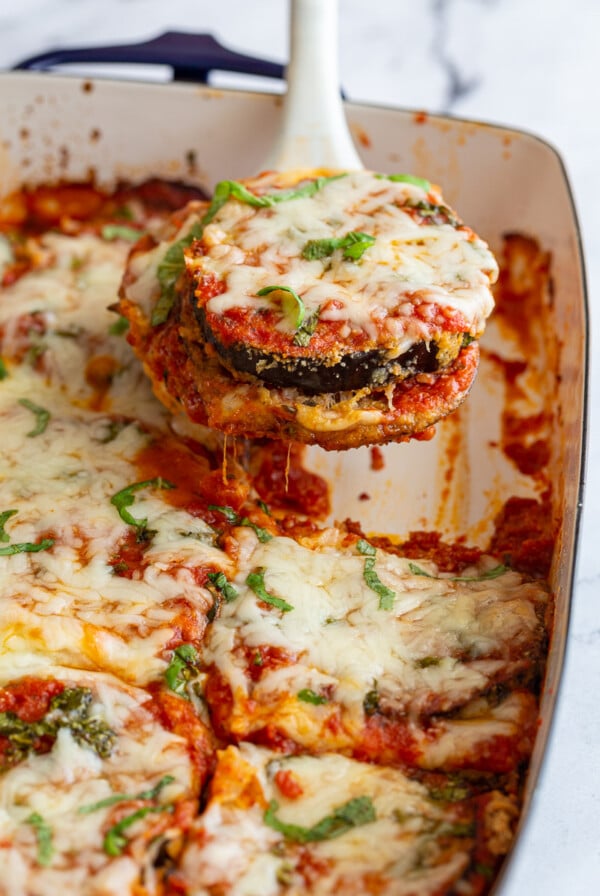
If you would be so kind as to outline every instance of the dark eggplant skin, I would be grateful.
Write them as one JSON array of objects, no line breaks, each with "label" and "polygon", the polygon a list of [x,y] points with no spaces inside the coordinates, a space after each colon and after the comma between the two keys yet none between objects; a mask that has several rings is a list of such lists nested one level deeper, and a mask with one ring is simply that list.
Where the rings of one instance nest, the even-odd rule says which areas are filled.
[{"label": "dark eggplant skin", "polygon": [[[228,369],[253,376],[268,384],[282,388],[297,388],[310,395],[350,391],[385,386],[388,382],[401,380],[419,373],[433,373],[449,363],[450,359],[444,358],[444,363],[440,365],[439,348],[435,341],[416,343],[400,356],[390,359],[388,349],[374,349],[367,351],[349,353],[334,361],[326,357],[296,357],[270,353],[240,342],[224,346],[207,322],[204,310],[192,299],[194,315],[204,340],[213,346],[220,359]],[[457,339],[456,355],[460,347],[462,336]]]}]

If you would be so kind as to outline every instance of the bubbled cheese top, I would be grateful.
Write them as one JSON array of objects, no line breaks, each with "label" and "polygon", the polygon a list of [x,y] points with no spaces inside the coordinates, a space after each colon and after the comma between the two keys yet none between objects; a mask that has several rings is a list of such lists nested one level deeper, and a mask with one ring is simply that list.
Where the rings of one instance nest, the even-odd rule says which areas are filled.
[{"label": "bubbled cheese top", "polygon": [[[307,315],[319,311],[319,320],[340,320],[367,333],[370,339],[406,350],[412,343],[428,339],[444,328],[443,316],[460,316],[463,331],[478,336],[493,306],[490,285],[497,277],[497,263],[485,243],[463,225],[445,204],[437,188],[424,181],[400,182],[364,170],[326,179],[312,195],[282,200],[261,208],[230,197],[203,230],[204,255],[188,260],[189,267],[199,275],[212,275],[226,283],[226,291],[208,300],[207,311],[222,314],[234,308],[272,307],[272,296],[256,297],[260,289],[281,284],[296,291],[304,303]],[[341,247],[322,258],[308,259],[302,255],[309,240],[339,239],[357,231],[375,239],[358,259],[346,258]],[[250,191],[277,198],[281,182],[276,175],[249,183]],[[443,317],[434,321],[426,306],[437,305]],[[415,321],[415,307],[423,309]],[[293,329],[294,321],[288,316],[287,325]]]}]

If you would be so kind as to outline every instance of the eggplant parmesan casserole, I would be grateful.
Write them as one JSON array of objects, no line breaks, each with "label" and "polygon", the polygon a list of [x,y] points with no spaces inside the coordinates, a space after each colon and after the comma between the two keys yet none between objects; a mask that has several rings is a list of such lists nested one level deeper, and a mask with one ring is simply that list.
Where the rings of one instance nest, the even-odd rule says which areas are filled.
[{"label": "eggplant parmesan casserole", "polygon": [[292,440],[338,449],[432,435],[431,425],[461,404],[475,377],[478,359],[477,342],[493,306],[490,286],[497,277],[497,264],[485,243],[445,204],[438,187],[410,175],[382,175],[366,171],[333,174],[311,171],[282,174],[268,173],[250,182],[220,181],[209,204],[194,202],[176,214],[160,232],[138,243],[130,257],[121,292],[120,311],[131,323],[130,339],[152,381],[156,395],[171,409],[227,434]]},{"label": "eggplant parmesan casserole", "polygon": [[[0,892],[6,896],[304,896],[478,896],[488,891],[513,840],[534,735],[552,601],[543,578],[548,569],[522,546],[535,538],[521,509],[518,553],[498,539],[484,549],[444,543],[431,532],[402,541],[364,533],[355,522],[327,526],[328,486],[302,465],[303,446],[224,439],[159,404],[126,339],[127,333],[165,403],[226,431],[286,436],[334,447],[398,437],[412,386],[431,397],[411,410],[424,426],[469,386],[478,336],[491,305],[487,288],[495,266],[488,251],[423,184],[353,175],[326,181],[302,180],[309,196],[255,207],[232,187],[219,213],[191,191],[154,181],[106,195],[87,185],[68,185],[18,192],[2,204],[0,247]],[[377,323],[396,255],[408,257],[412,282],[385,325]],[[315,228],[320,192],[337,200],[336,237]],[[351,410],[349,427],[312,387],[322,375]],[[388,243],[381,193],[392,206],[399,201],[406,238]],[[266,178],[253,186],[253,197],[278,196],[282,186]],[[264,245],[285,226],[294,236],[269,257]],[[369,316],[354,305],[357,283],[373,293]],[[362,208],[379,208],[376,229],[362,234]],[[261,418],[256,406],[263,391],[275,397]],[[112,310],[133,241],[117,316]],[[304,226],[310,234],[299,256],[297,239]],[[339,391],[347,365],[353,389]]]}]

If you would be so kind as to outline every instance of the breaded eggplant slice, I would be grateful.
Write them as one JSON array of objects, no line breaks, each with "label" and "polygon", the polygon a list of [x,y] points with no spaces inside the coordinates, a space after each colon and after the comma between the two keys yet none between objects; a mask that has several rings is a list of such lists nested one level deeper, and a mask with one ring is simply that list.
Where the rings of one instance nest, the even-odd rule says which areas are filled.
[{"label": "breaded eggplant slice", "polygon": [[215,428],[227,434],[249,437],[291,440],[335,450],[400,441],[423,434],[438,420],[456,409],[466,396],[476,374],[479,352],[477,342],[465,347],[450,367],[440,372],[425,374],[377,389],[309,396],[298,390],[272,387],[257,381],[247,382],[234,378],[224,367],[210,346],[188,341],[189,334],[180,317],[180,306],[176,303],[165,325],[154,328],[143,317],[139,308],[122,299],[121,311],[130,321],[129,340],[142,361],[158,398],[174,413],[185,413],[192,421]]}]

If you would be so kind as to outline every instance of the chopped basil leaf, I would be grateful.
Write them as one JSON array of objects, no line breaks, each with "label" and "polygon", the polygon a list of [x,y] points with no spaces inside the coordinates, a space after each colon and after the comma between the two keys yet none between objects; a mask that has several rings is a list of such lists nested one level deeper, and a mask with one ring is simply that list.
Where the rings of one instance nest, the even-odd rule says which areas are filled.
[{"label": "chopped basil leaf", "polygon": [[499,564],[478,576],[456,576],[452,577],[446,576],[436,576],[428,572],[416,564],[409,562],[409,568],[412,574],[438,580],[457,582],[478,582],[496,578],[508,572],[510,568],[503,564]]},{"label": "chopped basil leaf", "polygon": [[194,239],[201,238],[205,224],[201,221],[194,223],[187,235],[183,237],[172,245],[165,254],[157,269],[157,276],[161,290],[160,296],[152,312],[151,321],[152,326],[157,326],[163,323],[168,319],[174,300],[174,291],[175,285],[185,267],[184,249],[191,245]]},{"label": "chopped basil leaf", "polygon": [[470,794],[469,788],[452,776],[449,780],[437,787],[429,787],[429,794],[430,798],[436,801],[447,802],[456,802],[466,799]]},{"label": "chopped basil leaf", "polygon": [[126,205],[122,205],[115,210],[114,215],[117,218],[124,220],[134,220],[134,216],[133,212],[130,207]]},{"label": "chopped basil leaf", "polygon": [[308,345],[312,336],[317,328],[320,312],[320,307],[305,317],[300,327],[297,329],[293,339],[293,343],[298,346],[304,347]]},{"label": "chopped basil leaf", "polygon": [[10,542],[10,536],[6,532],[4,527],[7,521],[14,515],[18,513],[18,510],[14,509],[10,509],[0,513],[0,542]]},{"label": "chopped basil leaf", "polygon": [[209,504],[208,507],[209,510],[218,512],[222,514],[226,519],[230,523],[235,525],[239,523],[239,516],[235,510],[229,506],[224,506]]},{"label": "chopped basil leaf", "polygon": [[43,433],[46,429],[51,416],[49,411],[37,405],[24,397],[17,402],[35,415],[36,421],[34,429],[27,433],[27,437],[35,437]]},{"label": "chopped basil leaf", "polygon": [[268,592],[265,587],[264,576],[265,572],[265,568],[260,568],[255,571],[250,573],[246,579],[246,583],[257,596],[260,600],[271,605],[284,612],[292,611],[295,608],[284,600],[273,595]]},{"label": "chopped basil leaf", "polygon": [[271,512],[268,506],[264,501],[260,500],[257,503],[260,508],[268,515],[271,516]]},{"label": "chopped basil leaf", "polygon": [[34,828],[37,844],[37,863],[42,866],[47,866],[51,864],[54,852],[52,841],[53,834],[50,826],[39,813],[33,812],[25,819],[25,823],[30,825]]},{"label": "chopped basil leaf", "polygon": [[416,202],[408,202],[402,207],[415,209],[424,218],[430,223],[436,225],[448,224],[454,227],[458,226],[461,222],[452,211],[451,209],[446,206],[433,204],[427,201],[420,201]]},{"label": "chopped basil leaf", "polygon": [[80,337],[84,331],[83,327],[76,324],[68,324],[64,327],[60,328],[54,330],[54,334],[62,338],[76,339]]},{"label": "chopped basil leaf", "polygon": [[95,803],[83,806],[78,809],[78,814],[89,814],[104,808],[107,808],[120,802],[128,801],[147,800],[152,800],[157,798],[163,788],[175,780],[174,776],[170,775],[165,775],[151,789],[134,794],[114,794],[106,798]]},{"label": "chopped basil leaf", "polygon": [[210,505],[207,509],[221,513],[225,517],[227,521],[233,525],[238,525],[248,527],[253,529],[258,538],[261,543],[265,543],[273,538],[273,535],[265,529],[255,524],[247,517],[242,518],[229,506]]},{"label": "chopped basil leaf", "polygon": [[366,556],[363,572],[363,577],[365,582],[369,588],[379,595],[379,609],[388,611],[393,608],[396,595],[395,592],[383,584],[375,571],[375,563],[376,549],[362,538],[357,543],[357,548],[360,553]]},{"label": "chopped basil leaf", "polygon": [[273,538],[273,535],[265,529],[251,522],[248,517],[243,517],[239,523],[242,526],[248,527],[253,529],[258,539],[261,543],[265,543],[269,541]]},{"label": "chopped basil leaf", "polygon": [[211,203],[202,220],[202,225],[206,227],[231,197],[256,208],[271,207],[279,203],[300,198],[309,198],[317,192],[327,183],[345,176],[344,174],[328,177],[320,177],[299,188],[264,194],[259,196],[251,192],[241,182],[228,180],[219,182],[216,186]]},{"label": "chopped basil leaf", "polygon": [[214,586],[223,596],[227,602],[231,602],[238,597],[238,593],[236,589],[228,580],[223,572],[214,572],[208,574],[208,578]]},{"label": "chopped basil leaf", "polygon": [[26,722],[10,711],[0,713],[0,736],[9,740],[9,746],[3,757],[10,766],[24,759],[31,753],[40,749],[40,739],[50,737],[55,739],[61,727],[69,729],[74,740],[81,746],[90,748],[103,759],[111,755],[116,736],[103,720],[89,716],[93,698],[90,688],[67,688],[52,699],[47,712],[42,719],[32,722]]},{"label": "chopped basil leaf", "polygon": [[317,693],[311,689],[306,688],[301,690],[297,694],[297,698],[302,701],[315,705],[319,705],[327,703],[328,699],[324,696]]},{"label": "chopped basil leaf", "polygon": [[356,545],[358,552],[366,556],[375,557],[376,555],[376,551],[375,547],[363,539],[359,539]]},{"label": "chopped basil leaf", "polygon": [[474,337],[467,333],[463,333],[462,343],[462,347],[465,347],[469,345],[473,342],[475,341],[475,337]]},{"label": "chopped basil leaf", "polygon": [[6,365],[3,359],[0,356],[0,381],[6,379],[9,375]]},{"label": "chopped basil leaf", "polygon": [[198,668],[199,655],[195,647],[189,643],[185,643],[174,649],[171,660],[165,672],[165,681],[170,690],[187,699],[189,699],[186,693],[187,683],[197,674]]},{"label": "chopped basil leaf", "polygon": [[474,870],[488,880],[492,879],[494,875],[494,869],[489,865],[482,863],[476,863],[474,866]]},{"label": "chopped basil leaf", "polygon": [[305,307],[302,298],[290,287],[278,285],[267,286],[259,290],[256,295],[260,297],[265,296],[273,292],[282,292],[287,295],[291,296],[295,304],[295,307],[290,315],[290,317],[295,309],[294,325],[296,329],[300,328],[305,316]]},{"label": "chopped basil leaf", "polygon": [[367,796],[352,799],[333,810],[332,814],[324,818],[316,824],[309,828],[280,821],[276,816],[279,805],[275,800],[271,800],[263,818],[264,822],[270,827],[283,835],[286,839],[300,843],[318,842],[332,839],[342,835],[353,828],[367,824],[376,820],[376,814],[371,798]]},{"label": "chopped basil leaf", "polygon": [[129,323],[128,319],[123,316],[119,316],[117,320],[110,325],[108,330],[109,334],[117,336],[122,335],[129,329]]},{"label": "chopped basil leaf", "polygon": [[48,538],[36,543],[27,542],[23,543],[12,543],[4,547],[0,547],[0,556],[10,556],[22,553],[35,553],[49,549],[55,544],[54,539]]},{"label": "chopped basil leaf", "polygon": [[104,240],[109,241],[120,239],[131,242],[135,242],[142,236],[142,232],[134,228],[121,225],[111,225],[109,224],[102,227],[101,235]]},{"label": "chopped basil leaf", "polygon": [[390,175],[377,175],[378,178],[382,179],[386,179],[393,182],[399,182],[408,183],[422,188],[424,191],[429,192],[431,188],[431,184],[428,180],[408,174],[392,174]]},{"label": "chopped basil leaf", "polygon": [[366,716],[371,716],[379,711],[379,694],[376,688],[371,689],[373,690],[368,691],[363,700],[363,709]]},{"label": "chopped basil leaf", "polygon": [[321,177],[309,182],[302,187],[295,189],[284,190],[277,193],[267,194],[273,204],[300,198],[309,198],[316,194],[325,185],[330,182],[346,177],[346,173],[326,177]]},{"label": "chopped basil leaf", "polygon": [[121,490],[111,497],[110,501],[117,509],[122,520],[126,523],[142,530],[147,527],[147,519],[137,520],[128,512],[126,508],[132,505],[135,500],[134,493],[142,489],[152,487],[163,489],[172,489],[176,486],[161,477],[157,477],[152,479],[141,481],[128,486]]},{"label": "chopped basil leaf", "polygon": [[335,250],[343,249],[343,258],[355,261],[359,260],[367,249],[375,243],[375,238],[367,234],[357,231],[353,231],[340,238],[317,239],[308,241],[303,248],[302,255],[306,260],[315,260],[330,256]]},{"label": "chopped basil leaf", "polygon": [[419,668],[427,668],[432,666],[436,666],[440,664],[442,659],[441,657],[429,656],[418,659],[415,661],[415,665]]},{"label": "chopped basil leaf", "polygon": [[263,664],[263,657],[260,651],[261,650],[257,650],[254,655],[253,658],[253,662],[252,660],[253,665],[257,667],[261,667]]},{"label": "chopped basil leaf", "polygon": [[104,838],[103,847],[106,854],[112,856],[120,856],[127,845],[127,838],[122,834],[125,830],[149,814],[153,814],[173,811],[173,805],[166,805],[162,806],[151,806],[143,807],[123,818],[109,829]]},{"label": "chopped basil leaf", "polygon": [[437,832],[439,835],[457,837],[473,837],[476,829],[474,822],[455,822],[453,823],[444,823],[440,825]]}]

